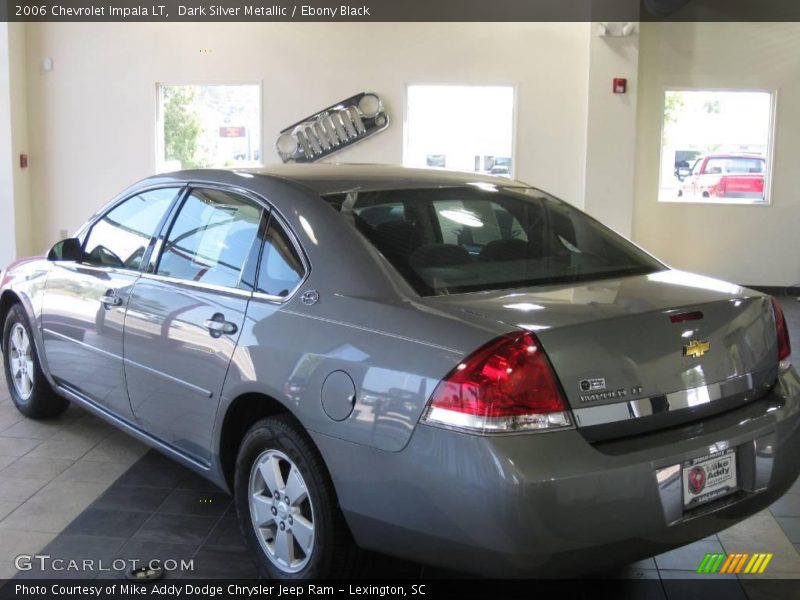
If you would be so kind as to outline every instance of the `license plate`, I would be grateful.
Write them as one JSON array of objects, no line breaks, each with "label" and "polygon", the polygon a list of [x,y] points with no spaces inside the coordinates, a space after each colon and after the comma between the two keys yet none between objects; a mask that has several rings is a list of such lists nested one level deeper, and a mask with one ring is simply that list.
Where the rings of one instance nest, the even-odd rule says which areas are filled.
[{"label": "license plate", "polygon": [[682,468],[683,494],[684,509],[689,509],[716,499],[734,492],[737,488],[736,455],[734,449],[685,462]]}]

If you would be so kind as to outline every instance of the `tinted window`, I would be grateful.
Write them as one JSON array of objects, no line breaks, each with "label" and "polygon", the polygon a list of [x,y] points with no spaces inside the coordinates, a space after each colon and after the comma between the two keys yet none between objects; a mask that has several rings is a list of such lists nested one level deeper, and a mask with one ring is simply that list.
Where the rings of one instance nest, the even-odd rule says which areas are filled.
[{"label": "tinted window", "polygon": [[583,213],[535,189],[515,188],[484,190],[477,188],[430,189],[351,193],[327,198],[395,267],[421,295],[443,294],[592,280],[653,272],[665,268],[659,262]]},{"label": "tinted window", "polygon": [[270,295],[283,297],[289,295],[302,280],[305,273],[303,265],[296,249],[285,231],[275,220],[271,218],[264,245],[258,279],[258,291]]},{"label": "tinted window", "polygon": [[764,172],[765,161],[761,158],[755,157],[751,158],[747,157],[726,157],[722,158],[710,158],[707,163],[706,172],[710,174],[747,174],[749,173],[760,174]]},{"label": "tinted window", "polygon": [[108,266],[123,269],[138,270],[143,256],[150,241],[176,194],[178,188],[165,188],[142,193],[127,199],[108,212],[93,225],[85,243],[86,262],[96,265]]},{"label": "tinted window", "polygon": [[262,209],[250,201],[230,193],[216,190],[203,190],[195,189],[187,198],[182,206],[165,242],[156,274],[202,283],[232,287],[236,287],[249,252],[256,238]]}]

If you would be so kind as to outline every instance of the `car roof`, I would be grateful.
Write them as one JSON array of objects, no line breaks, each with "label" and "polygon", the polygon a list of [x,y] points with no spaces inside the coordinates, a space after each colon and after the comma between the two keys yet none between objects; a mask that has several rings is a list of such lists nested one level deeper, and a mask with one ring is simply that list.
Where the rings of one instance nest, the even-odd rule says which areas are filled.
[{"label": "car roof", "polygon": [[213,178],[214,172],[237,173],[248,173],[252,175],[289,181],[306,187],[321,195],[343,193],[362,190],[376,191],[398,189],[452,187],[462,187],[469,184],[482,183],[508,187],[530,187],[526,184],[506,178],[479,173],[461,172],[435,168],[426,169],[374,164],[350,164],[317,163],[313,164],[287,164],[256,168],[225,170],[180,171],[166,175],[181,179],[192,179],[201,174],[204,179]]},{"label": "car roof", "polygon": [[758,154],[750,154],[742,153],[738,154],[734,153],[717,153],[713,154],[704,155],[708,158],[738,158],[755,159],[759,159],[764,160],[764,157]]}]

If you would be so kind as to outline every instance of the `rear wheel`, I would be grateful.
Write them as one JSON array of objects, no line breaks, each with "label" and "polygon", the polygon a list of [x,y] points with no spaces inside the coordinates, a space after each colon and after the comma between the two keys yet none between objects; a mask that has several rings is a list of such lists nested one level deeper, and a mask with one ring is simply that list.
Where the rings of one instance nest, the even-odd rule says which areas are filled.
[{"label": "rear wheel", "polygon": [[19,411],[27,417],[38,419],[54,417],[62,413],[70,405],[67,400],[56,394],[43,374],[29,323],[25,314],[20,306],[16,304],[9,312],[3,328],[4,367],[7,383],[12,400]]},{"label": "rear wheel", "polygon": [[277,416],[257,422],[244,437],[237,460],[235,478],[235,501],[240,525],[262,575],[274,579],[324,578],[343,575],[351,570],[356,561],[357,551],[339,509],[332,483],[320,455],[305,433],[293,419],[285,416]]}]

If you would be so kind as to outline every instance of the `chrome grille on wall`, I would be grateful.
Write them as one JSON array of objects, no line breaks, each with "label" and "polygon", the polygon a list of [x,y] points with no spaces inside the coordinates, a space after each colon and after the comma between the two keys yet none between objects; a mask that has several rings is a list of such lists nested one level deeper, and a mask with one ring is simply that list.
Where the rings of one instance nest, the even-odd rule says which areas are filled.
[{"label": "chrome grille on wall", "polygon": [[283,162],[313,162],[340,150],[387,128],[390,123],[382,102],[376,93],[362,92],[326,108],[282,130],[276,141],[276,149]]}]

